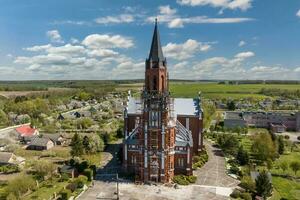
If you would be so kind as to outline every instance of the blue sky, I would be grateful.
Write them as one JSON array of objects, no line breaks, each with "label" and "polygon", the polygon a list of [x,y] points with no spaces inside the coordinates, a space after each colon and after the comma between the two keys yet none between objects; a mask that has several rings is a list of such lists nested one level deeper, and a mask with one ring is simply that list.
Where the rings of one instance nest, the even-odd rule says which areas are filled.
[{"label": "blue sky", "polygon": [[164,53],[168,61],[168,68],[171,78],[190,79],[271,79],[300,80],[300,1],[296,0],[175,0],[154,1],[130,0],[125,1],[99,0],[23,0],[0,0],[0,80],[64,79],[124,79],[143,78],[144,72],[144,62],[149,52],[153,29],[154,17],[158,18],[161,37]]}]

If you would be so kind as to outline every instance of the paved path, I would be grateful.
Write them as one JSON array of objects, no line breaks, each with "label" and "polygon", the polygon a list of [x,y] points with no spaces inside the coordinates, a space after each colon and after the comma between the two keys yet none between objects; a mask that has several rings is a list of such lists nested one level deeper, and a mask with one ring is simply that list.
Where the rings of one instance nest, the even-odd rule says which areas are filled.
[{"label": "paved path", "polygon": [[198,170],[194,171],[194,175],[198,176],[196,183],[196,184],[201,185],[207,186],[224,187],[234,188],[238,185],[239,181],[231,177],[226,174],[225,161],[223,154],[221,150],[211,145],[210,143],[206,142],[205,145],[209,156],[209,160],[208,161],[203,167]]}]

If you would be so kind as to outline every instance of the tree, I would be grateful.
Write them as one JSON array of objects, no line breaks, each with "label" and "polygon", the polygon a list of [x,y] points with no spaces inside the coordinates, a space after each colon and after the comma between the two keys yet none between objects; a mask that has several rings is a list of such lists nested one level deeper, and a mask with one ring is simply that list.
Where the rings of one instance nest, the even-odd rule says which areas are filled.
[{"label": "tree", "polygon": [[84,146],[83,146],[81,137],[77,134],[79,133],[75,133],[71,141],[71,145],[70,143],[71,148],[71,152],[70,152],[73,157],[82,155],[84,151]]},{"label": "tree", "polygon": [[33,167],[37,175],[43,179],[41,180],[45,180],[47,175],[48,176],[51,178],[52,178],[57,168],[57,166],[51,162],[47,161],[37,161]]},{"label": "tree", "polygon": [[256,134],[254,138],[254,141],[251,147],[251,150],[255,158],[263,162],[269,159],[273,160],[276,156],[276,146],[272,140],[270,134],[268,133],[258,133],[260,134]]},{"label": "tree", "polygon": [[230,109],[232,111],[236,109],[236,106],[234,101],[231,101],[227,103],[227,107],[229,111]]},{"label": "tree", "polygon": [[244,150],[242,145],[241,145],[238,150],[238,152],[236,158],[240,165],[244,165],[248,164],[249,160],[249,156],[247,152],[247,151]]},{"label": "tree", "polygon": [[218,144],[224,152],[225,153],[227,153],[231,155],[236,155],[237,151],[239,147],[239,142],[236,136],[231,134],[220,134],[219,136],[218,134],[217,142]]},{"label": "tree", "polygon": [[283,161],[279,163],[279,167],[283,172],[284,174],[285,172],[288,168],[288,163],[285,161]]},{"label": "tree", "polygon": [[300,162],[298,161],[293,161],[290,163],[290,167],[294,172],[296,176],[297,172],[298,171],[300,170]]},{"label": "tree", "polygon": [[21,199],[22,196],[30,190],[32,191],[33,190],[36,188],[36,183],[34,179],[30,176],[26,175],[20,175],[16,177],[8,182],[7,188],[7,192],[10,197],[10,198],[14,197],[17,199]]},{"label": "tree", "polygon": [[255,181],[256,185],[256,190],[258,195],[259,195],[265,199],[267,199],[267,197],[271,195],[272,189],[272,183],[270,181],[268,174],[268,172],[264,170],[265,171],[260,172],[258,176]]},{"label": "tree", "polygon": [[83,139],[82,143],[85,151],[85,153],[89,154],[90,152],[90,138],[88,136],[84,136]]},{"label": "tree", "polygon": [[278,152],[280,155],[284,153],[284,149],[285,145],[284,147],[284,141],[282,136],[279,136],[278,139]]},{"label": "tree", "polygon": [[6,126],[8,123],[8,118],[6,114],[3,110],[0,109],[0,125]]}]

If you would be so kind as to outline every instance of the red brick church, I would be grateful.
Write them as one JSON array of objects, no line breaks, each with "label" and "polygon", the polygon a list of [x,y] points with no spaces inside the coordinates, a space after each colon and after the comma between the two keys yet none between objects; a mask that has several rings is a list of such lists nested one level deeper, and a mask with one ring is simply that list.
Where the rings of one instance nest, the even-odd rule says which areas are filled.
[{"label": "red brick church", "polygon": [[174,175],[181,174],[192,175],[192,157],[202,149],[203,145],[203,116],[200,96],[194,99],[190,98],[171,98],[169,90],[169,78],[166,59],[163,55],[157,23],[156,21],[149,56],[145,64],[145,84],[140,98],[135,98],[131,96],[129,92],[127,101],[124,112],[124,133],[125,137],[123,147],[123,165],[126,171],[134,172],[137,180],[145,182],[151,181],[158,182],[170,182]]}]

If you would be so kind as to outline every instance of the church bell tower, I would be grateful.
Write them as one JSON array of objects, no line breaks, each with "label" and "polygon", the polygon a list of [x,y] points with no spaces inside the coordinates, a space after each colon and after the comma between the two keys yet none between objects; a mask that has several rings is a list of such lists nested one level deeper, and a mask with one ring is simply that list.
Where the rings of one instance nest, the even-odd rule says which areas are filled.
[{"label": "church bell tower", "polygon": [[167,63],[166,59],[163,55],[157,21],[156,19],[155,25],[149,57],[147,58],[145,63],[146,67],[145,72],[145,82],[144,89],[142,93],[142,102],[143,108],[141,120],[142,126],[142,134],[139,135],[140,139],[140,146],[142,146],[142,154],[140,160],[143,166],[140,166],[139,174],[139,178],[145,182],[151,181],[156,182],[168,182],[174,177],[174,158],[175,150],[174,152],[175,140],[175,121],[172,117],[172,112],[169,94],[168,74],[167,69]]}]

